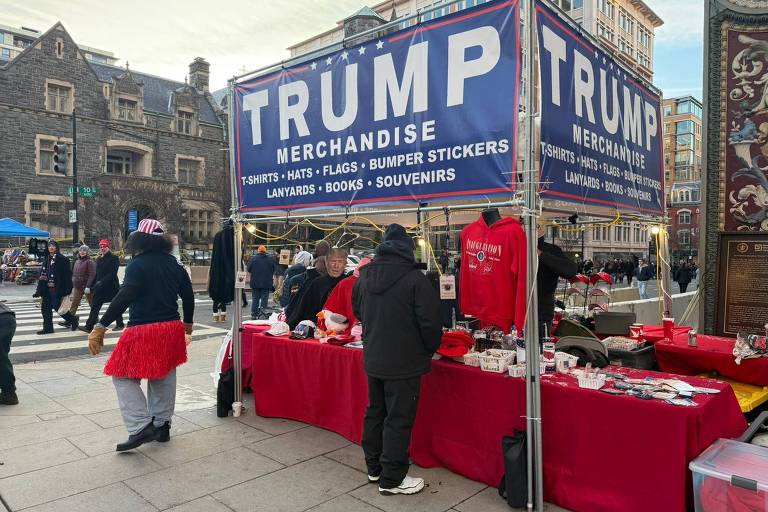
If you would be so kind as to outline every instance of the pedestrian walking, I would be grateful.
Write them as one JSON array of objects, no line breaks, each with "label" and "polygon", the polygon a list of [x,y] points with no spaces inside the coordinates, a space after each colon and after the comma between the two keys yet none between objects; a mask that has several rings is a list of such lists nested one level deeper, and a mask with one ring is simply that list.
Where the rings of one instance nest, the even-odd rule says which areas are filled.
[{"label": "pedestrian walking", "polygon": [[447,273],[449,265],[449,259],[450,261],[449,253],[447,249],[443,249],[439,257],[439,261],[441,268],[441,270],[443,274]]},{"label": "pedestrian walking", "polygon": [[[38,336],[53,333],[53,311],[59,311],[63,299],[72,293],[72,271],[69,259],[60,252],[59,244],[54,240],[48,240],[48,252],[42,265],[41,272],[36,291],[33,297],[41,297],[41,312],[43,319],[43,329],[37,332]],[[73,315],[67,310],[62,316],[73,331],[78,328],[79,318]]]},{"label": "pedestrian walking", "polygon": [[683,262],[679,267],[676,272],[674,276],[675,281],[677,282],[679,287],[680,293],[686,293],[688,285],[692,281],[692,277],[693,273],[687,262]]},{"label": "pedestrian walking", "polygon": [[[89,317],[81,331],[90,332],[97,321],[99,313],[103,304],[111,301],[117,293],[119,289],[119,281],[118,277],[119,263],[119,259],[111,250],[111,245],[108,239],[102,239],[99,243],[100,252],[101,256],[96,260],[96,275],[92,288],[92,299]],[[115,330],[120,330],[124,328],[123,318],[122,314],[117,317]]]},{"label": "pedestrian walking", "polygon": [[362,444],[370,483],[378,483],[379,493],[386,495],[419,493],[424,487],[424,479],[407,476],[409,465],[408,450],[419,397],[421,376],[431,370],[431,359],[440,344],[442,332],[439,293],[417,267],[414,256],[415,246],[403,227],[393,223],[385,231],[383,241],[376,250],[374,261],[360,269],[360,277],[353,289],[353,311],[363,325],[364,355],[364,368],[368,378],[369,403],[365,413]]},{"label": "pedestrian walking", "polygon": [[[92,298],[91,287],[95,281],[96,273],[96,266],[90,255],[90,248],[86,245],[81,245],[77,252],[73,268],[72,281],[71,306],[69,311],[74,318],[84,295],[90,307],[92,303]],[[58,324],[65,327],[71,327],[70,323],[66,320]]]},{"label": "pedestrian walking", "polygon": [[641,258],[639,260],[639,264],[637,272],[638,287],[641,299],[648,299],[647,288],[648,281],[653,278],[653,272],[651,268],[647,263],[646,260]]},{"label": "pedestrian walking", "polygon": [[15,313],[4,302],[0,302],[0,405],[15,405],[19,403],[16,392],[15,377],[12,364],[9,357],[12,339],[16,329],[16,324]]},{"label": "pedestrian walking", "polygon": [[635,267],[634,263],[632,259],[627,259],[624,263],[624,268],[623,268],[627,281],[627,286],[631,286],[632,282],[635,272]]},{"label": "pedestrian walking", "polygon": [[[106,328],[130,306],[128,324],[104,368],[104,373],[112,377],[122,417],[129,435],[126,441],[117,445],[116,451],[130,450],[150,441],[167,442],[170,438],[171,421],[175,408],[176,386],[176,368],[187,361],[187,347],[192,335],[194,312],[194,295],[189,275],[171,253],[173,245],[159,220],[145,219],[139,222],[138,230],[132,233],[126,243],[126,250],[134,256],[126,269],[123,285],[113,299],[109,307],[89,335],[89,352],[95,356],[101,351]],[[147,379],[147,395],[145,396],[140,385],[142,379]],[[178,296],[182,298],[183,324],[178,309]]]},{"label": "pedestrian walking", "polygon": [[252,257],[248,265],[248,271],[250,274],[250,284],[252,292],[251,315],[251,319],[259,319],[264,313],[268,306],[269,294],[273,285],[273,277],[275,270],[276,263],[274,259],[269,256],[265,246],[262,245],[257,248],[257,254]]},{"label": "pedestrian walking", "polygon": [[288,264],[280,264],[280,250],[277,253],[277,259],[273,278],[274,298],[275,304],[280,303],[282,296],[283,288],[285,277],[286,272],[288,268]]}]

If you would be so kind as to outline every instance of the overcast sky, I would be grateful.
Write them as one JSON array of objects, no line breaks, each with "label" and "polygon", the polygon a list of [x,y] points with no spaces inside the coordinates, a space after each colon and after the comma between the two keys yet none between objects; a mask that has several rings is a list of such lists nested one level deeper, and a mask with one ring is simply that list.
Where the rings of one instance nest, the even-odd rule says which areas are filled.
[{"label": "overcast sky", "polygon": [[[333,27],[336,23],[366,4],[364,0],[226,0],[215,2],[168,0],[132,0],[128,2],[105,2],[101,0],[75,0],[63,3],[51,0],[3,0],[4,7],[0,12],[0,24],[31,27],[44,32],[60,19],[78,44],[86,45],[114,52],[123,66],[127,60],[133,69],[182,81],[188,72],[188,64],[199,55],[211,62],[211,89],[215,90],[226,86],[226,80],[234,74],[275,63],[288,57],[287,47]],[[667,97],[689,94],[701,97],[703,0],[645,0],[666,22],[656,33],[655,81]],[[370,0],[370,6],[378,0]]]}]

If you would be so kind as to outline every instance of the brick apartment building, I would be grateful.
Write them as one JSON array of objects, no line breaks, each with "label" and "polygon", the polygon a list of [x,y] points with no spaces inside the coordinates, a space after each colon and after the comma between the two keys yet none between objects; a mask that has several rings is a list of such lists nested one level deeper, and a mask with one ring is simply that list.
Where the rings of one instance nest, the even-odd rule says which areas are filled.
[{"label": "brick apartment building", "polygon": [[97,189],[95,196],[79,198],[79,238],[91,243],[106,236],[119,245],[127,238],[129,217],[155,217],[166,223],[170,233],[178,234],[182,248],[207,248],[229,207],[229,182],[225,116],[208,91],[209,63],[198,57],[190,64],[188,82],[175,81],[103,63],[89,59],[59,22],[0,67],[0,130],[3,135],[0,151],[0,217],[9,217],[50,232],[53,238],[72,239],[67,211],[73,207],[71,194],[72,178],[71,157],[67,176],[53,172],[53,146],[55,142],[71,143],[73,107],[77,117],[77,159],[79,188]]}]

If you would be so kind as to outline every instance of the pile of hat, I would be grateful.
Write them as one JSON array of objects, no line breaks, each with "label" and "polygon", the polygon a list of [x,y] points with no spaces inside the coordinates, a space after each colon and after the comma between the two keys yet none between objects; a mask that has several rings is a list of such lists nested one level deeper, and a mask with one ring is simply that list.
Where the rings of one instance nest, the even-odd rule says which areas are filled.
[{"label": "pile of hat", "polygon": [[460,357],[469,352],[474,343],[474,339],[467,332],[459,330],[454,330],[452,331],[447,331],[443,333],[440,346],[437,351],[440,354],[447,357]]}]

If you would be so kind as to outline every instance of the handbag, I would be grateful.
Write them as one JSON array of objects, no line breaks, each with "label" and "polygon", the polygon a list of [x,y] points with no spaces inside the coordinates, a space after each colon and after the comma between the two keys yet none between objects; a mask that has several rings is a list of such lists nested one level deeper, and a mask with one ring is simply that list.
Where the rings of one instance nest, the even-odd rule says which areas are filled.
[{"label": "handbag", "polygon": [[59,307],[57,311],[60,316],[64,316],[69,312],[72,305],[72,300],[70,295],[63,297],[62,296]]},{"label": "handbag", "polygon": [[516,431],[512,436],[504,436],[502,439],[502,450],[505,472],[501,479],[498,489],[499,494],[507,503],[511,508],[525,508],[527,503],[528,494],[527,475],[527,464],[526,433],[522,431]]}]

